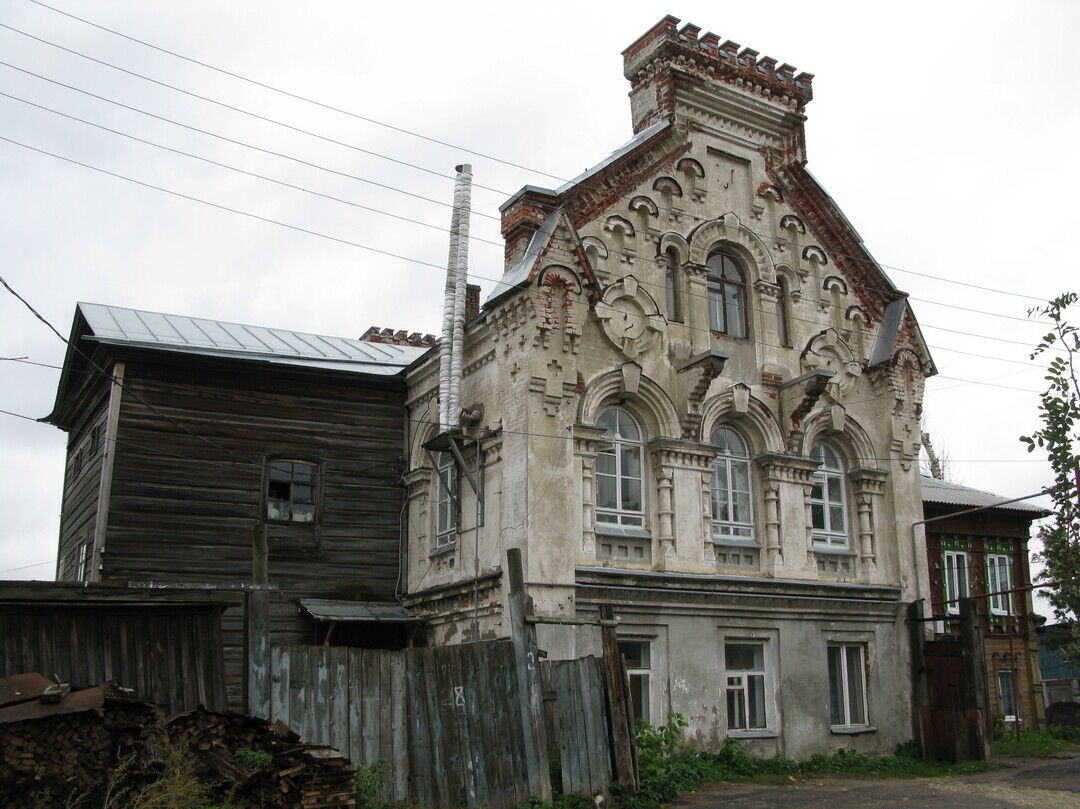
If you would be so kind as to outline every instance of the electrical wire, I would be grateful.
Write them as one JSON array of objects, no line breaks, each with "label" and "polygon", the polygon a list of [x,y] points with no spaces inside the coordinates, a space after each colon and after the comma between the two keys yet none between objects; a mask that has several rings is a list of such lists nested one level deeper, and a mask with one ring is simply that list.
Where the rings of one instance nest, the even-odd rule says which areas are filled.
[{"label": "electrical wire", "polygon": [[[333,241],[367,251],[443,271],[442,265],[387,251],[285,222],[227,206],[150,183],[139,180],[33,146],[0,135],[0,140],[67,162],[148,188],[215,208]],[[471,278],[495,281],[499,280],[470,273]],[[686,328],[699,331],[712,331],[699,327],[686,326]],[[820,325],[817,321],[808,321]],[[970,384],[979,384],[976,380]]]},{"label": "electrical wire", "polygon": [[[41,43],[149,82],[204,101],[323,140],[413,168],[446,179],[454,179],[453,176],[415,164],[393,158],[274,119],[226,103],[152,78],[145,75],[96,58],[0,22],[0,26]],[[914,273],[921,276],[972,288],[977,288],[1043,302],[1043,298],[996,288],[982,286],[924,273]],[[967,308],[968,311],[1016,320],[1020,322],[1040,322],[1032,320]],[[473,186],[509,197],[510,192],[473,182]],[[895,290],[860,284],[862,288],[893,294]],[[698,221],[710,221],[705,218],[684,211],[680,214]],[[788,241],[779,237],[756,234],[760,238],[767,238],[782,244]],[[894,267],[874,261],[881,267],[906,272],[903,268]],[[868,257],[846,255],[844,257],[862,260]],[[923,299],[913,297],[912,300],[931,303]],[[939,305],[965,308],[939,302]]]},{"label": "electrical wire", "polygon": [[265,82],[244,75],[185,55],[100,24],[37,0],[28,0],[32,3],[59,14],[165,54],[274,92],[296,100],[300,100],[313,105],[398,132],[508,166],[564,182],[565,178],[466,147],[441,140],[324,102],[280,88]]}]

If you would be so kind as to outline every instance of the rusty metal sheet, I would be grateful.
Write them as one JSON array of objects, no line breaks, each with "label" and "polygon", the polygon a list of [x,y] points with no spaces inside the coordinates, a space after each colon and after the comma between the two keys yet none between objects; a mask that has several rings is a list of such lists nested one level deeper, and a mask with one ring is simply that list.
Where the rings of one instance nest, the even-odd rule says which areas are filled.
[{"label": "rusty metal sheet", "polygon": [[105,697],[105,687],[98,686],[71,693],[57,704],[44,704],[35,699],[27,702],[11,704],[0,709],[0,724],[45,718],[49,716],[103,709]]},{"label": "rusty metal sheet", "polygon": [[49,686],[56,685],[53,681],[36,672],[15,675],[0,679],[0,706],[6,705],[13,702],[18,702],[38,698]]}]

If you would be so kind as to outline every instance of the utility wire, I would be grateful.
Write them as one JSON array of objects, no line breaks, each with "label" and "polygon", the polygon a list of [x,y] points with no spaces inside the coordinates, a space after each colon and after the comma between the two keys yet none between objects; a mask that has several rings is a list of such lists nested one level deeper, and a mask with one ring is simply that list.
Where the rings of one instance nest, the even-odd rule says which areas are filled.
[{"label": "utility wire", "polygon": [[[455,179],[452,175],[387,156],[286,123],[158,80],[58,44],[0,22],[2,27],[42,43],[96,63],[175,91],[291,130],[419,170],[423,172],[447,179]],[[940,276],[910,271],[916,275],[962,286],[1010,295],[1041,302],[1046,299],[1024,294],[960,281]],[[1024,322],[1044,322],[970,309],[968,310]],[[473,182],[474,186],[508,197],[510,192]],[[895,290],[860,284],[862,288],[893,294]],[[780,243],[789,242],[783,238],[754,233],[760,238],[767,238]],[[697,221],[710,221],[703,217],[685,211],[681,214]],[[875,261],[878,266],[903,272],[909,271]],[[832,253],[861,261],[866,256],[854,256]],[[919,297],[910,299],[923,302]]]},{"label": "utility wire", "polygon": [[[196,132],[263,153],[300,163],[323,171],[356,180],[426,201],[450,207],[451,203],[420,195],[392,186],[340,171],[286,154],[263,148],[210,131],[179,122],[22,68],[0,60],[0,65],[122,108]],[[399,219],[446,231],[447,229],[425,223],[295,185],[140,138],[119,130],[113,129],[7,93],[0,93],[9,98],[72,120],[158,148],[309,193]],[[1038,324],[1047,322],[910,296],[909,300],[1027,323]],[[922,273],[926,277],[990,291],[997,291],[1033,300],[1042,300],[1034,297],[934,276]],[[795,245],[789,240],[757,232],[745,225],[749,231],[762,240],[770,240],[780,245]],[[895,295],[895,290],[851,281],[851,286]],[[470,239],[503,249],[505,244],[474,235]],[[612,253],[632,258],[637,255],[625,250],[610,249]],[[703,222],[712,220],[683,211],[681,215]],[[473,210],[473,214],[500,222],[499,217]],[[645,285],[662,288],[659,284],[641,281]]]},{"label": "utility wire", "polygon": [[451,143],[382,121],[296,93],[292,92],[230,70],[179,53],[89,20],[38,0],[28,0],[34,4],[98,29],[191,63],[291,98],[404,134],[505,165],[564,182],[565,178],[466,147]]},{"label": "utility wire", "polygon": [[[454,180],[454,176],[413,163],[383,154],[266,116],[254,112],[147,76],[50,41],[4,23],[0,23],[0,27],[73,55],[179,93],[264,122],[271,123],[277,126],[374,157],[438,177]],[[500,190],[474,182],[473,186],[499,194],[506,194]]]},{"label": "utility wire", "polygon": [[[215,208],[333,241],[404,261],[441,270],[445,270],[442,265],[375,248],[359,243],[313,230],[224,205],[142,181],[123,175],[8,138],[0,136],[0,140],[67,162],[126,181]],[[495,281],[498,280],[470,273],[471,278]],[[691,329],[704,332],[709,330],[698,327],[686,326]]]}]

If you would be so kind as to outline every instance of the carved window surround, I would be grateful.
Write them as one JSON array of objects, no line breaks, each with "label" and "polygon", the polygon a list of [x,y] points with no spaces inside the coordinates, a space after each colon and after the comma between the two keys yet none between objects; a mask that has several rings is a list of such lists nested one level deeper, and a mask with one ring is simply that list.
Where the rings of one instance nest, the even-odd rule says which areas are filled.
[{"label": "carved window surround", "polygon": [[813,562],[812,524],[809,501],[814,474],[820,464],[806,457],[770,452],[759,454],[754,460],[759,469],[765,507],[763,520],[766,558],[769,568],[775,571],[783,565],[784,559],[780,513],[780,490],[783,483],[797,484],[803,486],[806,514],[808,561]]},{"label": "carved window surround", "polygon": [[858,541],[856,549],[859,555],[863,572],[868,575],[876,572],[876,559],[875,514],[883,497],[888,471],[866,467],[859,467],[848,471],[848,478],[854,491],[857,514],[856,524]]}]

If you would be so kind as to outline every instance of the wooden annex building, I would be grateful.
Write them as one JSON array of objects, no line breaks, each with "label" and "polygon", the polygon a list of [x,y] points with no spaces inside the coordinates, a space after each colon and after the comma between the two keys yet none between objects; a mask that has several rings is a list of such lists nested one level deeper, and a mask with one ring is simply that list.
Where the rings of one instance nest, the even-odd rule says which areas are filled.
[{"label": "wooden annex building", "polygon": [[[326,608],[301,610],[300,597],[380,604],[394,601],[399,555],[405,366],[426,352],[427,347],[329,337],[84,303],[78,304],[54,409],[46,419],[69,435],[56,580],[251,589],[253,527],[266,526],[270,589],[270,637],[274,643],[321,643],[334,625],[337,641],[387,648],[404,645],[411,616],[363,608],[339,627],[325,619]],[[228,705],[241,707],[243,683],[243,608],[226,609],[221,622]],[[356,622],[364,623],[364,632],[349,631]]]}]

